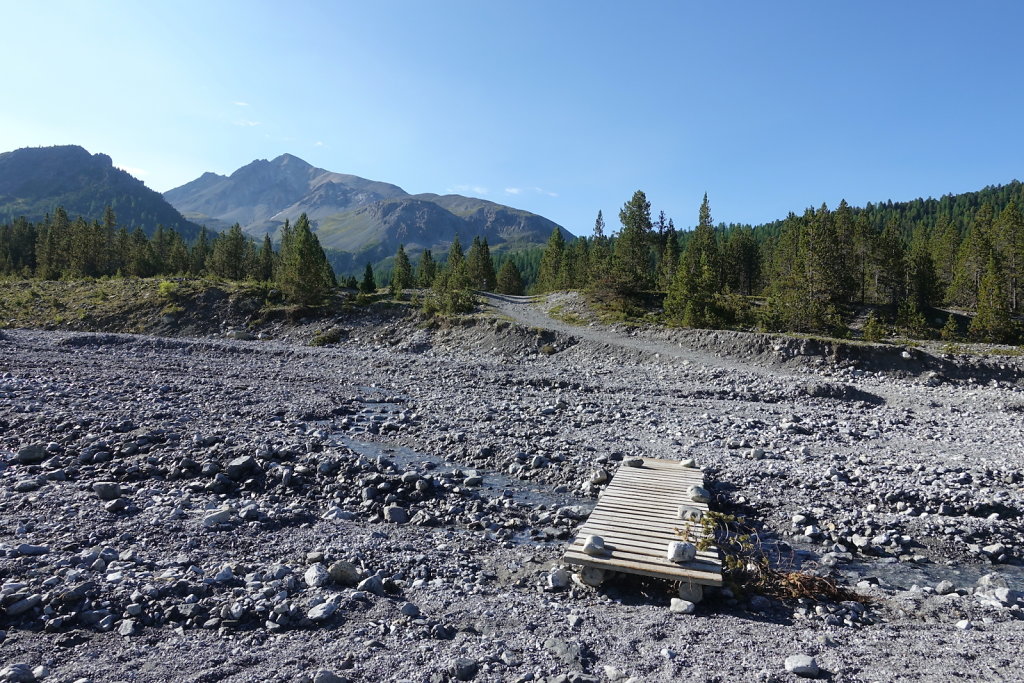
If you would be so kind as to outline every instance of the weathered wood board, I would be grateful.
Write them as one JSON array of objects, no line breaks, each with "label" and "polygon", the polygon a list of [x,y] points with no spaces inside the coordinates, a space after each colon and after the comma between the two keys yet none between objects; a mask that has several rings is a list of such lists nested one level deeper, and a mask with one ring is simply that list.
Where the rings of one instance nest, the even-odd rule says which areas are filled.
[{"label": "weathered wood board", "polygon": [[[687,493],[691,486],[704,486],[702,470],[682,466],[678,460],[646,459],[641,467],[622,466],[602,494],[596,507],[570,544],[563,558],[566,564],[586,566],[671,580],[718,586],[722,585],[721,563],[716,547],[698,552],[694,561],[683,563],[670,562],[665,555],[671,541],[689,541],[696,544],[703,540],[703,529],[700,524],[686,522],[678,517],[678,506],[687,505],[708,512],[708,505],[691,501]],[[602,537],[609,552],[603,556],[595,557],[582,552],[585,540],[590,534]]]}]

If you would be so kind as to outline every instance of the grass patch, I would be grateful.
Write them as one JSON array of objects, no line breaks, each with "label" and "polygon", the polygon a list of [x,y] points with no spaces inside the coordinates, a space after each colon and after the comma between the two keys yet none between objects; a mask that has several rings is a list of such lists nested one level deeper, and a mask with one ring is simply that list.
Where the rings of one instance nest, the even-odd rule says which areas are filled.
[{"label": "grass patch", "polygon": [[548,311],[548,315],[552,318],[571,325],[578,326],[584,326],[588,324],[588,321],[576,314],[566,310],[564,304],[560,304],[553,307]]}]

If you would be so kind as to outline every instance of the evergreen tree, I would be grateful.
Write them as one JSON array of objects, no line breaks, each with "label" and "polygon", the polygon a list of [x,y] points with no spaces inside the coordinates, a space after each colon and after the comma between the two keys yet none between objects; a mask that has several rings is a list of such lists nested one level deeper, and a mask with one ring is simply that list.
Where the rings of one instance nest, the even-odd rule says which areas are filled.
[{"label": "evergreen tree", "polygon": [[248,274],[247,253],[248,241],[239,224],[235,223],[227,232],[221,234],[214,240],[208,266],[211,273],[216,276],[231,281],[237,281],[244,280]]},{"label": "evergreen tree", "polygon": [[976,212],[965,237],[959,247],[952,281],[947,291],[947,303],[973,309],[977,304],[981,280],[993,255],[992,234],[993,211],[991,205],[985,204]]},{"label": "evergreen tree", "polygon": [[541,258],[539,276],[536,285],[537,291],[548,292],[557,290],[561,284],[561,279],[560,275],[565,242],[560,229],[555,226],[550,235]]},{"label": "evergreen tree", "polygon": [[364,294],[371,294],[375,292],[377,288],[374,276],[374,272],[371,264],[367,262],[364,272],[363,277],[359,284],[359,291]]},{"label": "evergreen tree", "polygon": [[587,281],[587,286],[600,286],[606,283],[609,279],[611,260],[611,250],[609,239],[604,233],[605,224],[601,210],[599,210],[595,223],[589,254]]},{"label": "evergreen tree", "polygon": [[400,244],[397,251],[391,277],[390,287],[393,296],[400,296],[403,290],[413,286],[413,277],[412,266],[404,249],[404,245]]},{"label": "evergreen tree", "polygon": [[496,279],[493,262],[491,258],[489,248],[486,239],[482,240],[477,235],[473,241],[467,257],[467,272],[472,288],[486,291],[490,291],[494,289]]},{"label": "evergreen tree", "polygon": [[497,275],[497,291],[502,294],[513,295],[521,295],[523,292],[523,284],[520,272],[513,261],[507,260],[502,265]]},{"label": "evergreen tree", "polygon": [[673,226],[672,228],[667,228],[663,238],[664,243],[659,261],[658,278],[658,288],[665,291],[671,288],[679,264],[680,256],[679,243]]},{"label": "evergreen tree", "polygon": [[208,233],[205,225],[202,226],[196,242],[193,246],[191,251],[189,272],[194,276],[202,275],[206,269],[210,251]]},{"label": "evergreen tree", "polygon": [[190,257],[188,248],[181,236],[176,231],[171,231],[166,262],[162,265],[164,274],[175,275],[183,275],[189,273]]},{"label": "evergreen tree", "polygon": [[698,224],[681,257],[675,278],[665,298],[665,311],[669,318],[690,327],[703,327],[714,326],[720,322],[720,315],[715,306],[715,299],[721,288],[722,281],[719,249],[715,232],[712,224],[708,200],[705,192],[699,212]]},{"label": "evergreen tree", "polygon": [[272,242],[269,233],[265,234],[258,256],[256,271],[254,275],[257,280],[264,282],[269,282],[273,280],[275,261],[276,256],[273,250]]},{"label": "evergreen tree", "polygon": [[431,287],[436,276],[437,268],[430,249],[425,249],[421,255],[416,273],[416,277],[417,285],[421,288],[426,288]]},{"label": "evergreen tree", "polygon": [[944,301],[947,296],[947,292],[953,280],[958,249],[960,242],[960,236],[956,226],[944,215],[939,217],[934,229],[929,233],[929,249],[935,275],[935,301]]},{"label": "evergreen tree", "polygon": [[932,306],[937,299],[938,286],[932,254],[926,229],[918,226],[913,232],[907,258],[908,298],[914,311],[920,311]]},{"label": "evergreen tree", "polygon": [[970,321],[969,336],[976,341],[991,343],[1012,343],[1016,337],[1010,316],[1009,303],[1003,289],[1003,283],[994,256],[990,260],[980,283],[976,316]]},{"label": "evergreen tree", "polygon": [[302,213],[292,228],[287,221],[282,228],[282,239],[280,257],[280,264],[276,278],[279,287],[289,300],[300,305],[309,305],[322,303],[329,295],[335,284],[334,274],[317,237],[313,234],[307,215]]},{"label": "evergreen tree", "polygon": [[1024,220],[1015,200],[1010,200],[993,225],[993,241],[1000,264],[1000,273],[1003,278],[1009,305],[1011,311],[1015,311],[1020,307],[1022,290],[1024,286]]},{"label": "evergreen tree", "polygon": [[877,302],[897,308],[906,296],[906,248],[899,229],[894,221],[890,221],[876,240],[873,258],[873,272]]},{"label": "evergreen tree", "polygon": [[447,268],[452,272],[462,267],[464,264],[465,259],[459,236],[456,234],[449,248],[447,262]]},{"label": "evergreen tree", "polygon": [[637,190],[629,201],[625,203],[619,215],[622,227],[617,237],[612,257],[613,287],[619,294],[630,294],[646,290],[652,286],[651,275],[651,258],[649,237],[652,229],[651,206],[643,191]]}]

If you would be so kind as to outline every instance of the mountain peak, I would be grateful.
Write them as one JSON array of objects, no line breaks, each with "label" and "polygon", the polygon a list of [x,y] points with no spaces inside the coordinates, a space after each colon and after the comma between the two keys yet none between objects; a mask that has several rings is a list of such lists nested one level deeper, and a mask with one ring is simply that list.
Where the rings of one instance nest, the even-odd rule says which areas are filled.
[{"label": "mountain peak", "polygon": [[269,163],[280,166],[286,165],[299,165],[297,166],[312,168],[312,165],[300,158],[289,153],[284,153],[275,158]]}]

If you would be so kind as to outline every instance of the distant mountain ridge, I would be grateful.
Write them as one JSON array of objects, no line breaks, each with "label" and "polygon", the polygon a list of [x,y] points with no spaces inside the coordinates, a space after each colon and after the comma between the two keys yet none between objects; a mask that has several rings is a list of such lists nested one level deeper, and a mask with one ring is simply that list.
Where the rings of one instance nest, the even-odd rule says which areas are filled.
[{"label": "distant mountain ridge", "polygon": [[[208,172],[188,183],[163,194],[167,200],[190,219],[221,230],[237,222],[253,237],[275,232],[286,219],[293,221],[303,212],[312,220],[323,247],[350,253],[352,263],[378,262],[393,255],[401,243],[413,254],[424,249],[446,249],[457,234],[465,243],[477,235],[487,238],[492,248],[502,249],[543,244],[555,228],[562,230],[567,240],[574,236],[542,216],[484,200],[459,195],[409,194],[395,185],[317,168],[292,155],[286,153],[272,160],[256,160],[226,176]],[[337,267],[345,269],[344,259],[334,261]]]},{"label": "distant mountain ridge", "polygon": [[0,223],[8,222],[20,216],[35,222],[62,206],[71,218],[81,216],[89,220],[101,220],[107,205],[113,208],[119,225],[131,231],[140,226],[150,236],[158,225],[174,229],[186,240],[194,239],[199,233],[199,226],[187,220],[157,192],[126,172],[113,166],[111,158],[104,154],[91,154],[79,145],[24,148],[0,154]]}]

